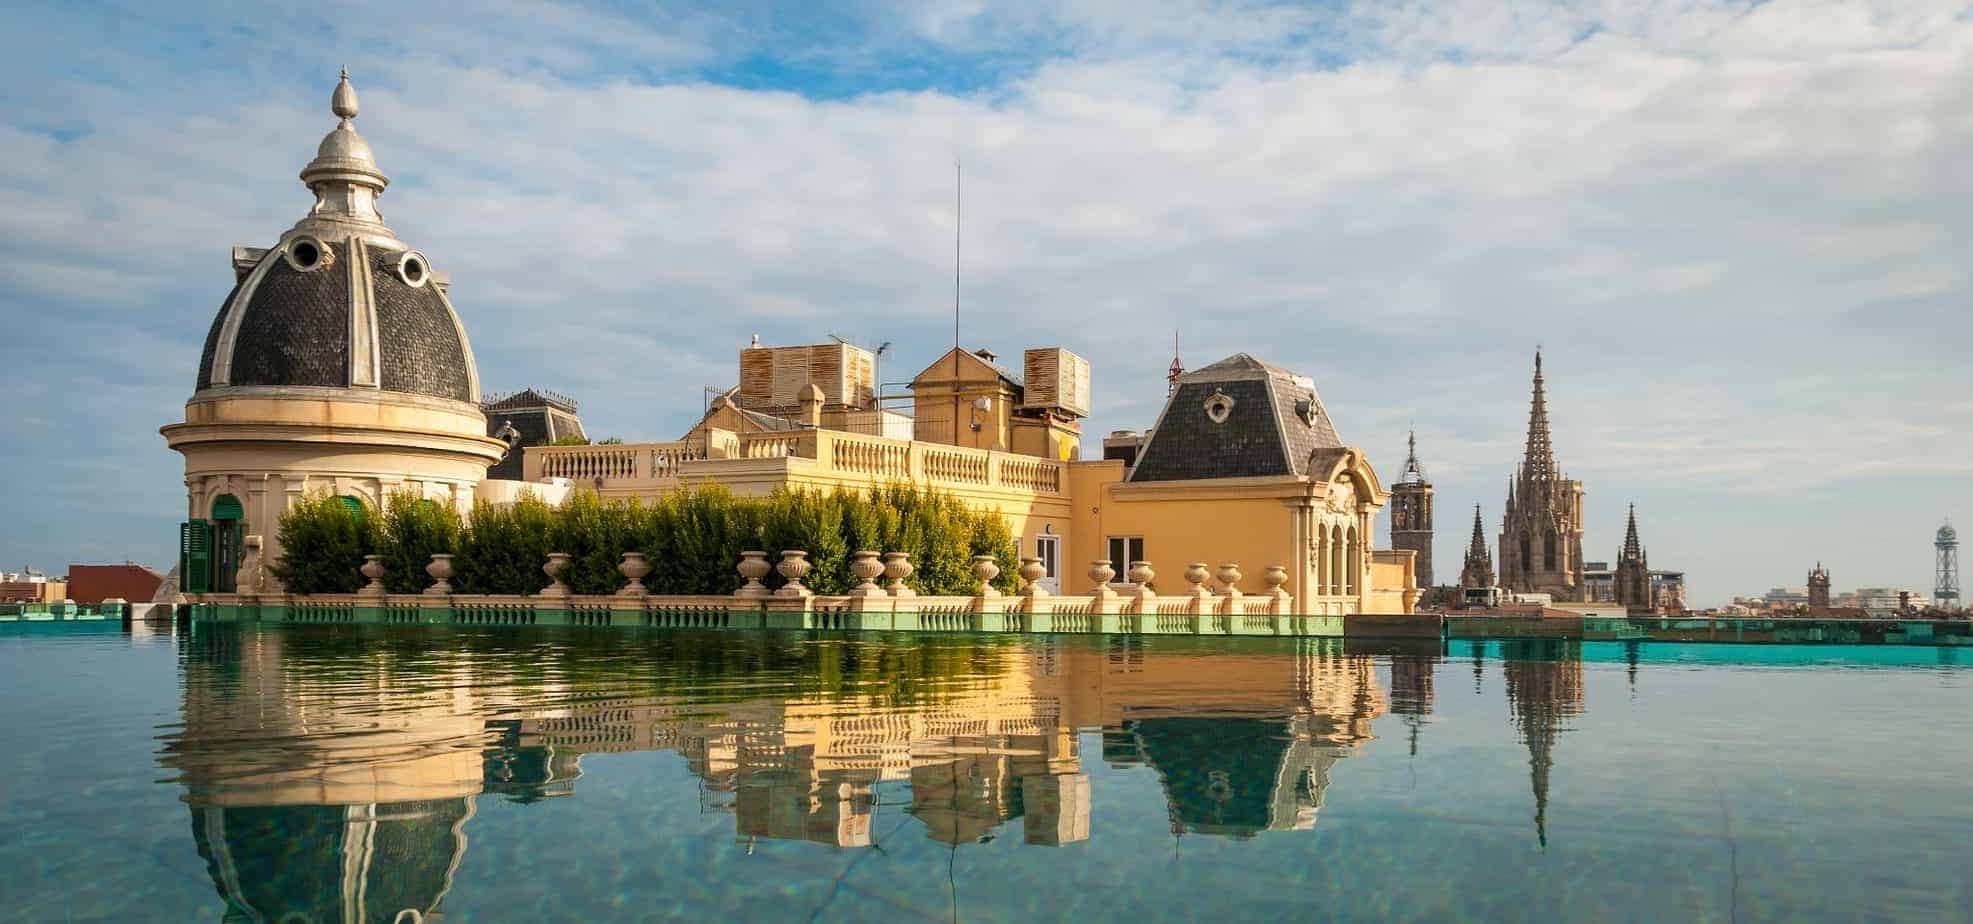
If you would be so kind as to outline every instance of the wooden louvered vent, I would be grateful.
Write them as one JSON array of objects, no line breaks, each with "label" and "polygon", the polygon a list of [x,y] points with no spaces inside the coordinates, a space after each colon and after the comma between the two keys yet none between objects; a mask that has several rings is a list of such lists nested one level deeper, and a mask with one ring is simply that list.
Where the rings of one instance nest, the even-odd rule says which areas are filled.
[{"label": "wooden louvered vent", "polygon": [[1051,408],[1076,417],[1088,416],[1090,396],[1090,365],[1087,359],[1063,348],[1038,348],[1024,351],[1025,392],[1023,406],[1027,408]]}]

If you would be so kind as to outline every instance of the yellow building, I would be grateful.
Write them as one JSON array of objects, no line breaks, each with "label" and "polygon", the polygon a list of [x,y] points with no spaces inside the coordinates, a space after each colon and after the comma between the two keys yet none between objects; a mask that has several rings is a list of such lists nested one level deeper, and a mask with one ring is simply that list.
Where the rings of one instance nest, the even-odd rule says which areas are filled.
[{"label": "yellow building", "polygon": [[1170,594],[1189,588],[1188,568],[1217,594],[1287,592],[1298,614],[1410,613],[1418,597],[1412,551],[1374,550],[1376,513],[1390,498],[1360,449],[1342,442],[1311,380],[1241,353],[1180,377],[1158,420],[1129,459],[1080,460],[1081,421],[1089,408],[1089,366],[1085,359],[1059,347],[1027,350],[1019,377],[986,351],[949,350],[910,380],[910,414],[885,406],[873,387],[872,356],[846,343],[763,348],[757,343],[740,352],[739,385],[719,398],[682,439],[668,443],[527,447],[523,472],[527,482],[563,477],[606,498],[653,497],[686,484],[718,483],[742,495],[763,495],[778,489],[861,489],[887,482],[923,483],[1005,516],[1020,545],[1019,556],[1038,560],[1047,593],[1087,593],[1107,566],[1112,590],[1136,592],[1133,563],[1149,563],[1152,589]]}]

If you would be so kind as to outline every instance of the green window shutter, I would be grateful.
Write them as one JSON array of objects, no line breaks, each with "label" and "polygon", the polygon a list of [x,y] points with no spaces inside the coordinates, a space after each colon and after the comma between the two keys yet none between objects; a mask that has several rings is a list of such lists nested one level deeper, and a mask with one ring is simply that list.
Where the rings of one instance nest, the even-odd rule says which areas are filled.
[{"label": "green window shutter", "polygon": [[234,495],[226,494],[216,499],[213,505],[212,520],[238,520],[243,519],[243,509],[241,503]]},{"label": "green window shutter", "polygon": [[210,591],[211,551],[211,524],[204,520],[191,520],[181,523],[180,548],[180,591],[186,593],[205,593]]}]

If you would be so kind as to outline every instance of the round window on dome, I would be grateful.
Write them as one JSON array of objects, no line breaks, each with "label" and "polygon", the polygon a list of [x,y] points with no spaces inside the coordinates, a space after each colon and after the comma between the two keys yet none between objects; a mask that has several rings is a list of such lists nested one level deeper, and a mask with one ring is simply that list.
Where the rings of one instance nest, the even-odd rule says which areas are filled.
[{"label": "round window on dome", "polygon": [[334,261],[334,253],[329,247],[317,238],[302,236],[290,242],[284,254],[286,260],[293,269],[300,272],[309,272],[332,265]]},{"label": "round window on dome", "polygon": [[406,285],[416,288],[425,284],[430,274],[428,264],[421,254],[415,251],[407,251],[398,258],[395,267],[398,276]]}]

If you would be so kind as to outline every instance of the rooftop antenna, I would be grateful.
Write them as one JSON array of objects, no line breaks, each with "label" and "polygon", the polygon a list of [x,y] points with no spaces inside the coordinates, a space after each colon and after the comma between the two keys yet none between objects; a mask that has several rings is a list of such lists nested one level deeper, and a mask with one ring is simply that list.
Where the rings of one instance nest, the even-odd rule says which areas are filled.
[{"label": "rooftop antenna", "polygon": [[963,164],[955,151],[954,161],[955,171],[955,215],[954,238],[955,247],[954,270],[953,333],[953,389],[954,411],[952,419],[952,443],[957,446],[960,442],[960,419],[963,410],[960,389],[960,315],[961,293],[961,251],[963,220]]},{"label": "rooftop antenna", "polygon": [[1179,330],[1175,325],[1174,332],[1174,353],[1172,362],[1168,370],[1167,378],[1168,382],[1168,397],[1175,393],[1179,379],[1185,372],[1180,356]]}]

